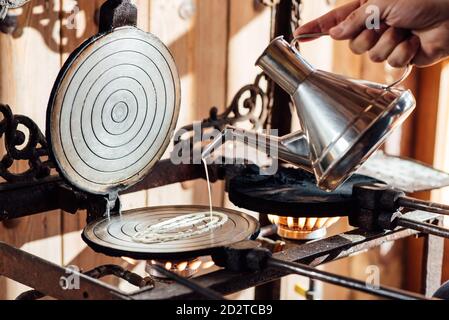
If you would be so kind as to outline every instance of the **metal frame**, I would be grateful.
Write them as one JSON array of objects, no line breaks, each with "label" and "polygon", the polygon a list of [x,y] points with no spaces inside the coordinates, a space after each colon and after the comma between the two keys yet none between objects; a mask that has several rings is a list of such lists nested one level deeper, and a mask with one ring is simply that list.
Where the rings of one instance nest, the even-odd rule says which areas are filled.
[{"label": "metal frame", "polygon": [[[131,294],[127,294],[115,288],[92,277],[92,272],[86,274],[76,273],[80,276],[79,290],[63,290],[59,284],[61,278],[73,273],[70,269],[62,267],[0,242],[0,274],[36,289],[42,294],[36,297],[46,295],[60,299],[130,299],[134,300],[191,299],[204,298],[204,295],[199,295],[184,284],[179,282],[159,282],[145,281],[138,276],[130,273],[124,279],[136,284],[142,284],[142,288]],[[360,230],[356,230],[314,242],[303,244],[289,243],[286,250],[272,255],[279,260],[289,262],[297,262],[314,267],[351,256],[379,246],[384,243],[419,235],[418,231],[400,228],[394,231],[382,232],[368,232]],[[196,285],[226,295],[276,280],[288,275],[288,272],[271,269],[266,269],[260,272],[250,273],[233,272],[226,270],[219,270],[194,279]],[[425,273],[425,280],[426,294],[430,297],[441,284],[441,279],[433,273]],[[422,222],[432,222],[438,220],[438,215],[420,212],[413,212],[408,214],[408,218]],[[442,257],[440,246],[430,244],[432,250],[427,255],[425,261],[431,261],[438,267]],[[433,268],[429,268],[429,272],[438,271]],[[47,275],[43,279],[42,274]]]},{"label": "metal frame", "polygon": [[[75,293],[71,291],[64,291],[57,285],[60,278],[66,274],[67,269],[53,264],[37,257],[5,244],[0,244],[0,274],[22,283],[53,297],[63,299],[157,299],[198,298],[198,296],[182,285],[174,283],[157,282],[153,288],[145,288],[131,295],[124,294],[116,289],[86,275],[81,276],[81,286],[86,289]],[[419,231],[408,229],[400,228],[393,231],[377,231],[369,232],[361,230],[357,230],[311,243],[301,244],[291,242],[287,244],[287,249],[273,256],[286,261],[300,262],[314,267],[374,248],[386,242],[399,240],[412,236],[420,235]],[[235,293],[241,290],[275,281],[273,285],[277,286],[277,280],[287,274],[270,270],[249,274],[236,273],[222,270],[201,277],[194,280],[199,284],[223,294]],[[165,185],[204,178],[204,171],[201,165],[174,165],[169,161],[161,161],[150,176],[138,185],[127,192],[132,192],[154,188]],[[425,234],[426,240],[426,247],[424,260],[423,287],[428,297],[440,286],[444,243],[443,238]],[[237,174],[242,168],[231,166],[223,166],[213,165],[209,170],[212,181],[217,181]],[[40,185],[43,191],[47,190],[47,198],[51,198],[52,192],[64,192],[66,186],[63,181],[55,178]],[[439,223],[438,215],[418,212],[406,215],[407,221]],[[66,197],[65,207],[80,208],[85,208],[89,206],[90,201],[88,197],[76,196]],[[35,183],[28,186],[21,185],[18,189],[5,191],[17,200],[14,196],[34,191],[37,187]],[[23,203],[22,209],[28,204],[28,209],[39,202],[39,198],[32,197],[32,201]],[[269,297],[269,292],[259,291],[259,297]],[[53,202],[42,211],[59,206]],[[40,275],[45,274],[50,275],[44,279]],[[32,274],[25,270],[36,270]]]}]

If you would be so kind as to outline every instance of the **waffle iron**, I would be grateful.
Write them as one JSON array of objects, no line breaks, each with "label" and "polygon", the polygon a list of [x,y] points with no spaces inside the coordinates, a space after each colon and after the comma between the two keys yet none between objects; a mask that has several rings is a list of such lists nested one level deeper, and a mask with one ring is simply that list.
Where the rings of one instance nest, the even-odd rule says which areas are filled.
[{"label": "waffle iron", "polygon": [[127,212],[113,211],[121,192],[135,185],[148,175],[166,150],[176,125],[180,107],[180,81],[174,60],[167,47],[156,37],[133,26],[124,26],[99,34],[87,40],[70,56],[60,72],[53,89],[47,110],[47,137],[51,151],[51,156],[60,174],[70,186],[87,194],[108,199],[108,209],[104,216],[90,221],[82,236],[86,243],[96,251],[111,256],[125,256],[138,259],[177,258],[210,254],[214,249],[252,238],[258,233],[259,225],[255,218],[233,211],[218,208],[214,210],[228,215],[227,223],[210,233],[172,242],[155,244],[144,244],[135,242],[131,239],[137,232],[153,224],[185,214],[209,211],[207,207],[193,206],[146,208]]}]

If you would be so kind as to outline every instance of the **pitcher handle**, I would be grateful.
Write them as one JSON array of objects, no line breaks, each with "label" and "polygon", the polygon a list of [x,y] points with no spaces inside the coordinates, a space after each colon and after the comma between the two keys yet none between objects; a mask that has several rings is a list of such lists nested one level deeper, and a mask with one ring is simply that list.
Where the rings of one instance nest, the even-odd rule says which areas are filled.
[{"label": "pitcher handle", "polygon": [[[330,36],[328,35],[330,34],[322,32],[324,33],[315,33],[303,34],[295,37],[290,44],[293,48],[296,48],[296,45],[301,41],[299,40],[308,39],[315,39],[319,38],[323,36]],[[401,77],[390,84],[385,86],[384,88],[388,90],[398,85],[408,78],[411,73],[413,70],[413,65],[409,64],[405,69],[405,70]]]}]

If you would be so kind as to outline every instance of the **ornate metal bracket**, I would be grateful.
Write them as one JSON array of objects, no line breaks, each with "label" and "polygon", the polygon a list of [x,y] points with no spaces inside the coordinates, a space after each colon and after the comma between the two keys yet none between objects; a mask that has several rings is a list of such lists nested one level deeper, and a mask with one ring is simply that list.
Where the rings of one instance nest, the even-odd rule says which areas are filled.
[{"label": "ornate metal bracket", "polygon": [[279,4],[281,0],[257,0],[259,3],[265,6],[269,7],[273,7]]},{"label": "ornate metal bracket", "polygon": [[100,13],[99,32],[106,32],[112,29],[124,26],[136,26],[138,14],[137,7],[128,0],[108,0],[101,6]]},{"label": "ornate metal bracket", "polygon": [[17,27],[17,17],[11,16],[7,14],[9,9],[18,8],[26,4],[29,0],[0,0],[0,32],[7,34],[13,34]]},{"label": "ornate metal bracket", "polygon": [[0,20],[4,19],[6,16],[9,9],[19,8],[31,0],[0,0]]},{"label": "ornate metal bracket", "polygon": [[[108,31],[110,28],[117,27],[124,25],[135,25],[137,20],[137,8],[128,0],[108,0],[102,5],[101,12],[103,24],[100,27],[100,31],[103,32]],[[0,32],[7,34],[13,34],[17,28],[17,16],[8,15],[8,10],[21,7],[31,0],[0,0]]]},{"label": "ornate metal bracket", "polygon": [[[30,118],[19,115],[13,115],[9,106],[0,104],[0,114],[3,118],[0,122],[0,138],[3,138],[6,151],[6,155],[4,155],[0,162],[0,176],[8,182],[13,183],[30,182],[39,180],[49,176],[51,172],[52,164],[48,158],[49,154],[46,140],[39,128]],[[29,169],[21,173],[14,173],[10,171],[15,162],[22,160],[28,161]],[[28,135],[22,130],[19,126],[25,127],[28,131]]]},{"label": "ornate metal bracket", "polygon": [[[269,96],[261,85],[261,81],[265,78],[265,74],[259,74],[256,78],[254,83],[245,86],[238,91],[230,105],[224,113],[218,115],[218,109],[214,106],[210,111],[210,117],[201,121],[201,130],[203,133],[205,129],[213,128],[220,131],[224,130],[226,126],[249,121],[255,130],[262,128],[265,124],[269,115],[270,100]],[[179,132],[194,132],[194,125],[192,124],[181,128],[175,136],[176,136],[174,143],[176,145],[180,143],[192,143],[194,136],[184,140]]]}]

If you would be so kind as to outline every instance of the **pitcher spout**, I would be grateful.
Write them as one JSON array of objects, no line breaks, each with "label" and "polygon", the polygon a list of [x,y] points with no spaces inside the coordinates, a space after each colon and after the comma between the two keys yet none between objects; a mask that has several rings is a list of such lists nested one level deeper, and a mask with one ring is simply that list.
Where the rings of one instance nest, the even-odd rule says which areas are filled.
[{"label": "pitcher spout", "polygon": [[202,158],[204,159],[208,157],[216,150],[225,143],[229,141],[234,142],[240,142],[257,150],[264,153],[272,158],[282,160],[304,169],[312,173],[312,168],[309,157],[309,150],[307,141],[305,135],[301,133],[294,133],[284,137],[278,137],[232,127],[228,127],[205,148],[202,154]]}]

